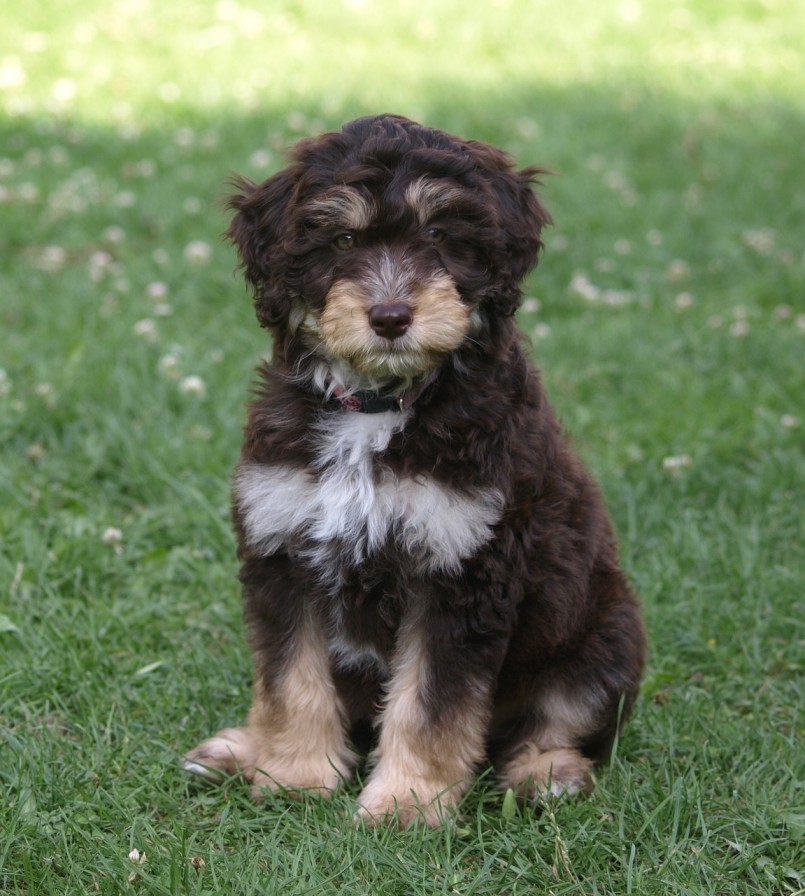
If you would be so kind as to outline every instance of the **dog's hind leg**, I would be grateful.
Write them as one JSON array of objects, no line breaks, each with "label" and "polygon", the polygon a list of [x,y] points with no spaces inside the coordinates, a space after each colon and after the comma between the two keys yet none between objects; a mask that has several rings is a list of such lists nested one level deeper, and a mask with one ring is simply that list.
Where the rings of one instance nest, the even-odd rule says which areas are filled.
[{"label": "dog's hind leg", "polygon": [[576,697],[569,689],[551,688],[539,693],[528,716],[530,721],[521,723],[518,736],[505,751],[499,774],[502,786],[512,788],[520,797],[533,799],[540,795],[557,795],[591,791],[593,787],[592,776],[593,760],[582,752],[581,746],[589,733],[600,725],[600,702],[591,694]]},{"label": "dog's hind leg", "polygon": [[599,678],[574,677],[566,670],[560,675],[547,675],[535,687],[516,718],[509,720],[505,727],[509,733],[504,737],[493,738],[491,757],[504,787],[510,787],[521,797],[531,799],[544,795],[588,793],[593,789],[592,771],[595,765],[607,757],[619,726],[621,711],[627,712],[634,696],[631,690],[622,696],[614,689],[605,687]]}]

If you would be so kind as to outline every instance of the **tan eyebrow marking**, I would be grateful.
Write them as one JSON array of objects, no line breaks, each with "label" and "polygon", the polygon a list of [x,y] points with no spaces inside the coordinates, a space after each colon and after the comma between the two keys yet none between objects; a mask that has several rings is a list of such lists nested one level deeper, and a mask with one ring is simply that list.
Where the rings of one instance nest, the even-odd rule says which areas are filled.
[{"label": "tan eyebrow marking", "polygon": [[420,224],[424,224],[440,211],[458,200],[462,194],[460,188],[447,184],[443,181],[432,180],[425,177],[421,177],[406,187],[405,196],[406,202],[413,208],[416,213]]},{"label": "tan eyebrow marking", "polygon": [[374,215],[374,207],[371,201],[366,198],[356,190],[349,187],[334,187],[308,205],[306,212],[306,217],[312,224],[320,226],[336,226],[352,230],[366,229],[372,222]]}]

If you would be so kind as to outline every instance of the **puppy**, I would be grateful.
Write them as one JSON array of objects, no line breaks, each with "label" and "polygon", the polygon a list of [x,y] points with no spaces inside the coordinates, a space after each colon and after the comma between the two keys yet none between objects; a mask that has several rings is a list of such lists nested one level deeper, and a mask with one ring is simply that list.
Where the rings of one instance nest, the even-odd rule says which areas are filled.
[{"label": "puppy", "polygon": [[254,673],[252,705],[245,727],[224,729],[187,755],[186,768],[210,775],[242,773],[257,795],[268,790],[330,792],[351,776],[362,750],[371,749],[368,777],[358,799],[357,819],[436,825],[455,807],[481,763],[491,763],[502,784],[524,797],[590,790],[592,766],[605,758],[634,701],[644,663],[645,637],[638,606],[619,567],[615,539],[597,488],[569,449],[513,321],[524,277],[536,263],[548,215],[531,190],[539,170],[517,171],[503,151],[388,115],[360,119],[295,147],[290,166],[260,185],[239,179],[230,231],[255,297],[257,318],[273,337],[273,359],[259,369],[260,385],[249,411],[241,459],[234,477],[233,508]]}]

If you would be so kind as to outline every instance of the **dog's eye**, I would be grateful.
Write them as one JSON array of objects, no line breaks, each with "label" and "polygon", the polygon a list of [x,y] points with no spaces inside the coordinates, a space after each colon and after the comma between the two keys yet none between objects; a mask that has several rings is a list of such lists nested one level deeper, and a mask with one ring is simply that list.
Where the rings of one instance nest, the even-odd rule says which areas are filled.
[{"label": "dog's eye", "polygon": [[426,235],[429,241],[435,243],[439,243],[444,241],[446,235],[443,229],[436,227],[431,227],[426,230]]},{"label": "dog's eye", "polygon": [[355,235],[349,232],[345,232],[338,235],[334,238],[333,243],[339,250],[348,250],[354,248],[355,244]]}]

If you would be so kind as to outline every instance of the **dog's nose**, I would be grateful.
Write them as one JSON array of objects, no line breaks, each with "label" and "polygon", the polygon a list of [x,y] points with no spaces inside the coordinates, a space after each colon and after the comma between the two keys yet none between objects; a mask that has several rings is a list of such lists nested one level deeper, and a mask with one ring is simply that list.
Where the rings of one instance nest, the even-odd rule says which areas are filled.
[{"label": "dog's nose", "polygon": [[402,303],[377,304],[371,308],[368,314],[369,324],[377,334],[389,340],[394,340],[402,336],[408,329],[413,321],[413,314],[410,308]]}]

